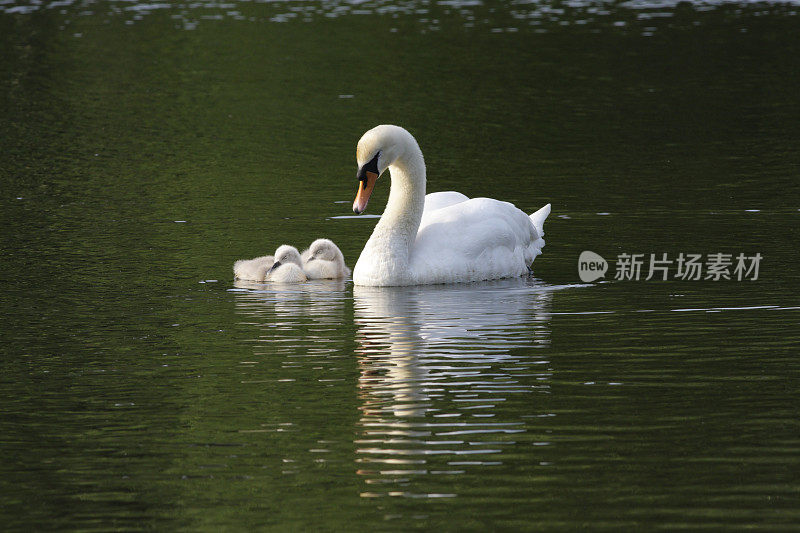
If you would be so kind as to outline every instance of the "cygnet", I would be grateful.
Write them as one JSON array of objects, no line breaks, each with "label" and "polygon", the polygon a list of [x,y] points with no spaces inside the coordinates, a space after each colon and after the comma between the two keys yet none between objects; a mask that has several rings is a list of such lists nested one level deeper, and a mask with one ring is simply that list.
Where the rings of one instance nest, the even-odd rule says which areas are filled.
[{"label": "cygnet", "polygon": [[302,260],[299,252],[295,247],[288,245],[282,245],[276,250],[273,264],[266,273],[266,280],[274,282],[293,283],[306,282],[308,278],[302,267]]},{"label": "cygnet", "polygon": [[350,270],[345,264],[344,258],[342,253],[335,243],[328,239],[321,238],[314,241],[309,248],[303,254],[303,269],[309,279],[334,279],[345,278],[350,275]]}]

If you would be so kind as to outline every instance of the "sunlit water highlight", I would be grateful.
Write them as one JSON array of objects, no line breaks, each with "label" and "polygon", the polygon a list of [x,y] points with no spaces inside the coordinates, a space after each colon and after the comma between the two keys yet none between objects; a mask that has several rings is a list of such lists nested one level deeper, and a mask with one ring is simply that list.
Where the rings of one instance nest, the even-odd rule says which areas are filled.
[{"label": "sunlit water highlight", "polygon": [[[199,25],[227,20],[254,23],[312,23],[327,19],[355,16],[412,17],[418,21],[422,32],[441,31],[443,22],[454,19],[464,28],[481,28],[492,33],[512,33],[528,28],[544,32],[553,27],[574,26],[593,28],[612,27],[623,29],[629,26],[644,36],[651,36],[662,26],[673,26],[675,16],[682,18],[686,12],[701,12],[725,8],[734,16],[760,16],[777,12],[790,16],[798,15],[799,0],[759,1],[707,0],[691,3],[674,0],[632,0],[613,5],[595,0],[572,0],[568,2],[545,2],[521,0],[506,3],[486,2],[479,0],[442,0],[435,2],[373,0],[327,1],[236,1],[230,2],[202,1],[180,3],[113,1],[68,0],[21,2],[3,0],[0,4],[0,14],[30,15],[42,11],[54,11],[67,16],[61,29],[66,29],[73,17],[102,17],[107,25],[112,19],[122,19],[126,25],[132,25],[155,13],[166,12],[181,30],[195,30]],[[256,6],[262,6],[270,11],[254,10]],[[696,25],[703,24],[699,18],[691,22]],[[83,33],[75,33],[74,37],[82,37]],[[353,98],[348,94],[339,97]]]}]

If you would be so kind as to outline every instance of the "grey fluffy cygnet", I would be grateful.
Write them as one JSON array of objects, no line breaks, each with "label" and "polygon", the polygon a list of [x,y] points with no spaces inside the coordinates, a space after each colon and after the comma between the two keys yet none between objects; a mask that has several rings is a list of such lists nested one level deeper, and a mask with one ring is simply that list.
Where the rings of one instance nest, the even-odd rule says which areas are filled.
[{"label": "grey fluffy cygnet", "polygon": [[309,248],[309,249],[303,252],[303,269],[309,279],[334,279],[345,278],[350,275],[350,269],[346,266],[343,255],[337,245],[328,239],[321,238],[314,241]]},{"label": "grey fluffy cygnet", "polygon": [[302,267],[302,260],[299,252],[295,247],[288,245],[282,245],[275,251],[274,262],[266,274],[266,281],[289,283],[293,283],[306,282],[308,278]]}]

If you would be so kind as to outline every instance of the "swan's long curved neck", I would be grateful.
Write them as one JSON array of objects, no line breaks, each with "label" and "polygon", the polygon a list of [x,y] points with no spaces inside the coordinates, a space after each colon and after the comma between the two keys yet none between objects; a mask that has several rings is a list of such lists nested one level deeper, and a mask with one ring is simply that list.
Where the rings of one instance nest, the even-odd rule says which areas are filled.
[{"label": "swan's long curved neck", "polygon": [[396,163],[389,168],[391,175],[391,190],[385,210],[375,230],[388,231],[398,239],[402,239],[408,250],[413,243],[422,217],[426,189],[424,163],[414,161],[410,164]]},{"label": "swan's long curved neck", "polygon": [[407,146],[405,151],[389,168],[391,176],[391,189],[386,208],[365,248],[365,252],[369,247],[371,254],[380,254],[397,269],[407,269],[409,254],[414,243],[423,213],[426,190],[426,174],[423,156],[417,144],[412,140]]}]

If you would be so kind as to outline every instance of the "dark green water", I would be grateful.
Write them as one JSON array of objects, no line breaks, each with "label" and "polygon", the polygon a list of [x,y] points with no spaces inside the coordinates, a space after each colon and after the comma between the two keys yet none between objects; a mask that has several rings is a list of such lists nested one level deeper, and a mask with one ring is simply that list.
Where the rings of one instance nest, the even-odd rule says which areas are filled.
[{"label": "dark green water", "polygon": [[[3,311],[0,344],[0,519],[5,530],[412,530],[739,529],[794,530],[800,527],[800,408],[798,223],[800,219],[800,6],[789,4],[414,3],[244,2],[149,5],[126,2],[43,3],[0,1],[0,305]],[[464,285],[380,290],[327,281],[289,287],[233,283],[232,261],[326,236],[339,243],[351,268],[376,219],[347,217],[356,190],[354,147],[362,132],[379,123],[402,124],[416,136],[426,156],[430,191],[452,189],[511,201],[529,213],[549,201],[554,211],[545,225],[547,244],[531,278]],[[613,281],[618,254],[721,253],[763,256],[757,281]],[[593,250],[613,263],[604,283],[580,285],[576,262],[582,250]],[[379,214],[389,189],[380,183],[369,207]]]}]

